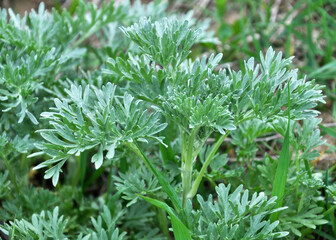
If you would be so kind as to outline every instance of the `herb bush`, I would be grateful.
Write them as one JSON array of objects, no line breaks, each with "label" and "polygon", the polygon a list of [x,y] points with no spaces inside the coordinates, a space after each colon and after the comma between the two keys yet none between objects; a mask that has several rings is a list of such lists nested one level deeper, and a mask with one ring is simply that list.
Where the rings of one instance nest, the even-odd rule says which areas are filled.
[{"label": "herb bush", "polygon": [[[115,7],[111,2],[100,9],[81,0],[73,12],[67,10],[47,12],[42,3],[38,9],[21,18],[12,11],[1,10],[0,23],[0,104],[1,108],[0,129],[1,162],[0,189],[1,205],[0,214],[2,235],[12,239],[174,239],[294,239],[300,237],[314,238],[317,228],[321,231],[328,222],[325,217],[335,208],[323,205],[326,197],[320,194],[325,185],[310,163],[320,155],[313,149],[323,143],[317,125],[321,122],[316,117],[318,113],[314,108],[318,102],[324,103],[320,85],[298,78],[297,70],[290,70],[291,58],[284,58],[270,47],[265,54],[260,53],[260,61],[252,58],[245,61],[243,70],[217,69],[223,54],[213,54],[194,59],[189,58],[192,47],[201,43],[216,44],[217,40],[207,29],[210,22],[194,20],[191,13],[184,15],[165,14],[166,4],[156,2],[144,5],[137,2],[133,5],[126,3]],[[276,132],[285,137],[279,159],[272,157],[255,141],[258,137]],[[228,150],[222,143],[228,138],[236,150],[237,163],[229,163]],[[258,150],[265,153],[262,161],[254,161]],[[328,189],[330,196],[335,196],[332,188]]]}]

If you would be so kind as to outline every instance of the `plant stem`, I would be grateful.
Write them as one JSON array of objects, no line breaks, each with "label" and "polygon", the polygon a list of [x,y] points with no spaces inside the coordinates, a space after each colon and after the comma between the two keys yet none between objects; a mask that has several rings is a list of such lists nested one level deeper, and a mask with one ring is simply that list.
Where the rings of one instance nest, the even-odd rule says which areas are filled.
[{"label": "plant stem", "polygon": [[[300,162],[298,157],[299,153],[298,155],[298,150],[295,150],[295,158],[294,162],[296,163],[296,171],[299,172],[300,172],[300,167],[301,169]],[[297,199],[300,193],[299,188],[299,184],[300,183],[296,182],[295,189],[295,196]]]},{"label": "plant stem", "polygon": [[182,128],[180,128],[181,138],[181,147],[182,151],[181,153],[182,163],[186,161],[185,158],[186,160],[186,154],[187,156],[186,149],[186,134],[184,134],[184,130],[183,132]]},{"label": "plant stem", "polygon": [[106,203],[108,203],[110,194],[112,189],[112,181],[113,169],[113,165],[111,162],[110,169],[110,170],[108,178],[108,182],[106,195],[105,199]]},{"label": "plant stem", "polygon": [[8,159],[7,158],[4,154],[1,154],[2,157],[4,161],[9,172],[10,177],[12,182],[14,185],[15,190],[18,194],[20,192],[16,179],[11,167]]},{"label": "plant stem", "polygon": [[80,160],[81,156],[77,156],[79,157],[76,157],[77,169],[75,173],[74,178],[72,180],[72,187],[75,188],[78,184],[80,176],[81,170],[80,171],[81,166],[79,165],[81,165],[81,161]]},{"label": "plant stem", "polygon": [[323,213],[323,216],[326,216],[333,213],[336,209],[336,205],[333,205],[333,206],[328,209],[328,210]]},{"label": "plant stem", "polygon": [[188,198],[193,198],[196,194],[201,181],[205,172],[213,157],[216,153],[221,145],[225,139],[229,134],[232,131],[227,131],[226,133],[219,138],[212,148],[210,153],[207,157],[206,160],[203,165],[191,189],[188,194]]},{"label": "plant stem", "polygon": [[81,36],[79,40],[75,42],[72,46],[72,48],[76,48],[77,47],[88,38],[98,30],[98,28],[94,28],[94,30],[90,29],[88,32]]},{"label": "plant stem", "polygon": [[126,145],[143,161],[147,168],[151,169],[146,160],[144,157],[144,156],[141,151],[137,146],[138,145],[132,144],[134,143],[130,143]]},{"label": "plant stem", "polygon": [[188,144],[182,144],[183,148],[187,147],[188,148],[181,151],[185,153],[187,153],[185,157],[184,161],[182,161],[181,175],[182,181],[183,196],[182,197],[182,206],[186,206],[187,196],[191,188],[192,179],[193,161],[194,161],[193,154],[195,139],[196,134],[199,128],[194,128],[191,132],[190,136],[188,140]]},{"label": "plant stem", "polygon": [[196,158],[202,149],[202,148],[206,142],[209,137],[210,137],[211,133],[207,135],[203,140],[204,141],[201,141],[199,145],[193,152],[193,158],[196,159]]}]

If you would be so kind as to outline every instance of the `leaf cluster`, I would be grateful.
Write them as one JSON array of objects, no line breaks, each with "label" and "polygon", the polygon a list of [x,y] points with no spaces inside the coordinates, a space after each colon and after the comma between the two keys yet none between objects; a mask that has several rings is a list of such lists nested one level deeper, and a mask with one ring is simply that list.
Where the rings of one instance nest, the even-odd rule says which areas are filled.
[{"label": "leaf cluster", "polygon": [[205,201],[201,195],[197,195],[197,200],[200,205],[200,209],[196,211],[193,211],[190,201],[189,203],[187,211],[190,215],[186,216],[190,221],[190,225],[196,234],[195,239],[267,239],[280,238],[288,235],[288,232],[283,231],[279,232],[274,231],[279,223],[278,221],[271,223],[270,220],[266,220],[268,215],[281,209],[274,209],[276,198],[267,199],[264,193],[254,193],[250,198],[248,190],[243,191],[242,184],[231,193],[229,192],[231,187],[230,185],[219,184],[216,188],[217,195],[215,202],[213,196],[209,195],[208,200]]},{"label": "leaf cluster", "polygon": [[159,123],[159,118],[157,113],[149,113],[145,105],[140,100],[135,100],[132,96],[125,92],[123,96],[115,96],[115,86],[109,83],[101,89],[96,89],[92,90],[89,85],[83,90],[81,86],[77,87],[73,85],[68,92],[70,99],[66,100],[55,99],[55,105],[54,112],[48,112],[42,113],[42,116],[50,121],[51,129],[39,130],[42,136],[47,142],[38,147],[50,156],[51,159],[40,164],[34,169],[55,165],[46,171],[46,178],[53,178],[53,184],[56,186],[61,168],[67,159],[73,155],[79,155],[81,152],[98,147],[97,153],[92,157],[91,162],[94,163],[96,168],[100,168],[103,163],[104,156],[103,151],[107,150],[106,158],[110,159],[114,157],[115,149],[120,145],[126,145],[134,141],[146,141],[151,138],[161,141],[161,138],[155,136],[155,134],[165,128],[167,124]]}]

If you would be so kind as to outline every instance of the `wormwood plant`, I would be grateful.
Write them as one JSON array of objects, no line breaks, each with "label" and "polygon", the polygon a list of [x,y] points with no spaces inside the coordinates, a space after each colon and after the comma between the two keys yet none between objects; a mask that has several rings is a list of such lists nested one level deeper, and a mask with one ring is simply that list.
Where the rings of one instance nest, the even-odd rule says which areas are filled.
[{"label": "wormwood plant", "polygon": [[[57,38],[47,31],[30,47],[21,49],[18,43],[7,35],[2,42],[7,58],[1,59],[1,81],[6,83],[0,91],[2,104],[5,108],[0,127],[5,130],[0,142],[3,149],[1,157],[9,170],[0,179],[5,184],[0,189],[2,195],[7,195],[8,175],[19,196],[22,183],[17,181],[11,165],[18,155],[23,156],[25,164],[29,166],[26,159],[39,161],[33,171],[46,167],[44,179],[52,179],[53,186],[63,189],[61,197],[53,196],[55,209],[51,212],[35,208],[31,217],[20,215],[20,219],[10,219],[8,212],[23,212],[7,202],[6,210],[0,215],[7,216],[5,224],[1,228],[7,235],[30,239],[167,239],[171,238],[169,231],[171,225],[175,239],[273,239],[290,235],[274,216],[286,210],[275,196],[269,198],[264,192],[251,194],[240,185],[231,191],[231,184],[215,183],[215,191],[207,190],[202,184],[205,176],[211,180],[211,171],[222,171],[227,161],[221,150],[222,143],[229,136],[242,149],[248,145],[253,146],[254,136],[273,131],[283,133],[283,129],[296,121],[314,119],[318,112],[313,109],[319,101],[324,103],[319,84],[298,78],[297,70],[290,70],[291,58],[284,59],[270,47],[265,55],[260,52],[260,64],[253,58],[246,61],[242,70],[218,69],[223,54],[204,56],[195,60],[189,58],[192,47],[198,42],[217,42],[201,30],[205,25],[199,25],[187,16],[169,16],[156,21],[144,17],[129,27],[116,28],[119,22],[132,23],[127,16],[127,6],[114,7],[111,3],[104,11],[82,1],[75,16],[66,11],[59,13],[55,11],[50,15],[42,8],[28,17],[41,23],[51,21],[58,26],[54,33],[62,30],[64,34]],[[22,19],[11,13],[11,23],[6,22],[7,15],[3,11],[2,32],[11,31],[21,34],[29,33],[25,38],[30,44],[35,28],[25,25],[27,17]],[[85,197],[85,188],[103,175],[104,171],[108,172],[106,188],[103,197],[91,204]],[[105,62],[103,69],[98,68],[95,72],[79,74],[74,70],[80,60],[91,57],[90,49],[95,56],[94,60]],[[35,132],[26,131],[27,135],[20,138],[21,145],[12,140],[17,124],[32,126]],[[96,33],[104,48],[97,50],[82,46],[88,37]],[[258,125],[247,143],[239,140],[239,131],[247,132],[249,125]],[[60,174],[73,166],[77,168],[72,176],[72,187],[62,186],[68,179]],[[85,214],[83,218],[72,219],[64,216],[75,211],[73,202],[82,205],[75,214]],[[99,29],[106,33],[124,34],[114,41],[100,36]],[[112,43],[121,44],[126,36],[128,50],[124,52],[114,48]],[[297,147],[297,153],[302,150],[307,159],[311,159],[311,145],[305,149]],[[79,22],[85,18],[86,12],[91,14],[87,25],[81,26]],[[46,190],[38,198],[50,199],[53,194]],[[154,221],[158,224],[152,231],[144,227]],[[81,227],[79,222],[91,218],[91,224]],[[20,49],[24,57],[16,56],[11,49]],[[21,66],[22,61],[28,63],[16,72],[14,66]],[[207,139],[214,136],[215,142],[209,146]],[[16,83],[17,78],[30,88]],[[81,188],[77,196],[76,189],[79,183]],[[248,158],[253,159],[253,147]],[[65,195],[71,199],[64,204]],[[91,172],[91,162],[96,170]],[[297,160],[298,169],[302,162]],[[29,30],[20,32],[20,28]],[[269,189],[260,189],[269,193]],[[37,109],[34,104],[41,104]]]},{"label": "wormwood plant", "polygon": [[[221,58],[221,54],[213,55],[192,61],[187,59],[192,46],[196,41],[199,31],[189,27],[187,21],[181,22],[173,17],[152,23],[150,19],[142,19],[139,23],[127,28],[122,28],[123,33],[139,46],[139,54],[135,56],[129,53],[127,60],[121,58],[109,59],[106,68],[116,83],[127,80],[127,87],[116,90],[116,85],[108,83],[100,89],[89,85],[84,87],[72,85],[70,90],[66,90],[68,99],[54,99],[55,105],[50,111],[42,113],[42,117],[48,119],[51,128],[38,130],[46,142],[37,146],[51,158],[34,168],[49,167],[44,178],[51,178],[56,186],[63,165],[72,155],[79,155],[87,150],[96,149],[96,153],[92,156],[91,161],[97,169],[101,167],[105,159],[113,159],[117,148],[126,148],[134,152],[153,173],[173,204],[175,211],[159,199],[144,197],[147,201],[165,210],[171,215],[175,237],[185,234],[191,236],[187,227],[190,223],[186,217],[185,209],[188,203],[196,194],[203,177],[211,161],[226,137],[243,123],[256,118],[266,124],[288,117],[288,110],[293,121],[316,116],[317,112],[311,109],[318,101],[323,102],[320,87],[297,77],[297,70],[287,70],[292,59],[282,59],[281,53],[276,54],[271,47],[264,56],[260,54],[261,64],[255,65],[253,57],[246,62],[244,72],[221,68],[217,74],[214,70]],[[164,142],[160,134],[168,125],[172,131],[177,131],[180,138],[181,154],[178,160],[181,165],[181,183],[173,187],[145,153],[140,143],[154,140],[169,148],[170,142]],[[245,236],[237,229],[244,230],[235,225],[223,226],[219,222],[217,227],[204,230],[198,236],[215,231],[214,239],[219,239],[223,236]],[[194,168],[197,157],[209,136],[214,133],[220,134],[199,170]],[[277,224],[270,225],[264,221],[258,225],[255,221],[260,220],[265,216],[265,211],[263,215],[250,217],[251,224],[257,224],[256,231],[264,237],[284,236],[284,233],[270,234]],[[201,206],[200,211],[205,213],[213,208],[203,202],[202,198],[198,196]],[[228,204],[223,210],[223,218],[233,206]],[[251,209],[252,205],[247,203],[242,209]],[[223,192],[218,190],[219,197],[226,198]],[[289,98],[292,106],[286,109]],[[175,159],[165,159],[166,163]],[[177,195],[181,190],[181,200]],[[247,194],[242,198],[247,202]],[[197,224],[202,224],[202,217]]]}]

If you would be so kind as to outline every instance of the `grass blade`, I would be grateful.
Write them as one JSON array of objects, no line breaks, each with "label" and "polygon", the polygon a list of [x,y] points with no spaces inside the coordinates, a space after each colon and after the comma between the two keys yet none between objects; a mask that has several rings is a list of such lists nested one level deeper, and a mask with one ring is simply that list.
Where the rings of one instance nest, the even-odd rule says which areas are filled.
[{"label": "grass blade", "polygon": [[156,199],[151,198],[143,196],[139,196],[148,202],[164,210],[170,215],[172,224],[173,231],[175,239],[176,240],[192,240],[191,235],[188,229],[182,222],[172,209],[165,203]]},{"label": "grass blade", "polygon": [[141,150],[135,141],[134,142],[127,145],[143,160],[146,165],[152,172],[155,176],[159,182],[164,191],[166,192],[173,204],[175,208],[178,212],[182,211],[182,205],[180,200],[179,199],[177,194],[173,188],[165,178],[156,168]]},{"label": "grass blade", "polygon": [[321,129],[328,134],[334,138],[336,138],[336,131],[334,129],[326,127],[320,124],[319,123],[319,128]]},{"label": "grass blade", "polygon": [[[289,133],[290,127],[288,126],[283,145],[280,155],[278,164],[272,190],[272,197],[277,195],[277,208],[282,207],[282,204],[285,191],[285,185],[286,187],[288,169],[290,156],[289,149]],[[277,212],[271,215],[271,221],[275,221],[278,219],[279,213],[280,212]]]},{"label": "grass blade", "polygon": [[[289,165],[290,156],[289,145],[290,122],[290,84],[288,81],[288,123],[287,130],[285,136],[284,141],[281,152],[279,158],[278,164],[274,181],[273,180],[272,197],[276,196],[277,198],[277,203],[276,207],[278,208],[282,207],[283,199],[284,197],[286,184],[287,180],[287,176]],[[279,212],[276,212],[271,215],[271,221],[275,221],[278,220],[279,214]]]}]

